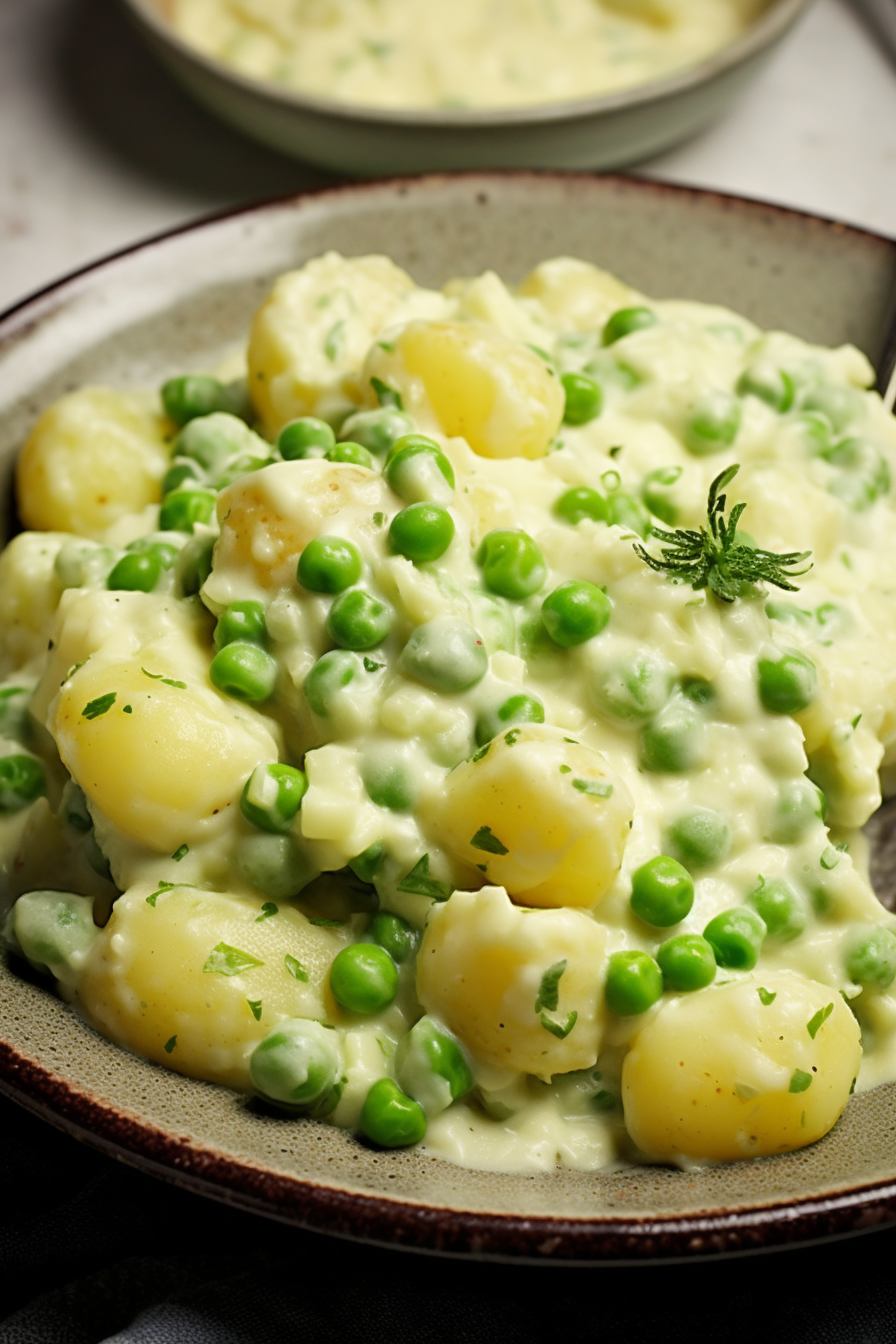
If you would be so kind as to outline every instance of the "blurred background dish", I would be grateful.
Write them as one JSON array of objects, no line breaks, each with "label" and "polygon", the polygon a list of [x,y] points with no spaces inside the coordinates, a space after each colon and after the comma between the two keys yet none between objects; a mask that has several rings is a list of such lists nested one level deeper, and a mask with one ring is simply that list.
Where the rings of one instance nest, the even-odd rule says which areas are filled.
[{"label": "blurred background dish", "polygon": [[[248,318],[276,274],[332,247],[346,254],[387,251],[423,285],[492,267],[512,282],[546,256],[565,253],[600,263],[649,293],[724,302],[759,322],[829,345],[851,340],[875,354],[896,279],[896,243],[880,236],[736,198],[614,178],[553,174],[469,175],[344,187],[247,210],[140,245],[43,292],[10,312],[0,326],[0,460],[7,483],[14,456],[40,408],[63,391],[88,382],[152,386],[182,367],[209,367],[244,334]],[[892,1142],[893,1085],[855,1097],[832,1133],[808,1151],[682,1173],[663,1167],[511,1174],[475,1172],[413,1152],[374,1152],[341,1131],[263,1114],[233,1092],[163,1071],[102,1039],[39,982],[19,976],[0,958],[0,1091],[93,1144],[194,1190],[297,1224],[375,1241],[468,1255],[591,1263],[693,1256],[811,1241],[896,1219],[896,1158]],[[877,820],[877,888],[886,896],[895,892],[891,808]]]},{"label": "blurred background dish", "polygon": [[[704,51],[693,62],[611,92],[515,106],[466,107],[380,106],[307,92],[284,82],[260,79],[194,45],[171,23],[172,0],[124,0],[125,6],[160,59],[180,83],[203,105],[253,138],[314,164],[359,176],[479,168],[613,168],[636,162],[682,141],[718,119],[760,68],[809,4],[810,0],[742,0],[734,9],[746,17],[743,32],[715,50]],[[617,10],[644,9],[647,0],[616,0]],[[672,0],[650,0],[661,19]],[[255,67],[269,69],[269,58],[257,58]],[[622,13],[617,22],[631,22]]]}]

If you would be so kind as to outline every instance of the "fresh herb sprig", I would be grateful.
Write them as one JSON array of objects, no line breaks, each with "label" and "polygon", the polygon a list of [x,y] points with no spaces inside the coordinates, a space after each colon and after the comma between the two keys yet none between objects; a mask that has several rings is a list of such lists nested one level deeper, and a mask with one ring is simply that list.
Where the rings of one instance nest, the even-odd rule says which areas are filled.
[{"label": "fresh herb sprig", "polygon": [[660,555],[653,554],[640,544],[634,545],[638,555],[653,570],[667,573],[675,580],[689,584],[698,591],[708,587],[724,602],[731,603],[738,597],[753,596],[756,585],[769,584],[788,591],[797,591],[797,585],[790,581],[811,569],[811,551],[777,553],[739,543],[736,536],[738,523],[746,507],[744,502],[735,504],[726,518],[726,488],[739,470],[739,464],[734,464],[718,475],[709,488],[707,508],[708,528],[666,530],[654,527],[650,535],[661,543]]}]

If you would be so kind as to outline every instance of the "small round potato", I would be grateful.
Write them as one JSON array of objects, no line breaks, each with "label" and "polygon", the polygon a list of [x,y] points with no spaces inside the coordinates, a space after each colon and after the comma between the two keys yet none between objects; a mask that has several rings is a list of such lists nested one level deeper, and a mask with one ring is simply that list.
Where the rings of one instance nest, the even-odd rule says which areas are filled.
[{"label": "small round potato", "polygon": [[622,1086],[626,1127],[638,1147],[651,1158],[670,1161],[682,1158],[728,1161],[792,1150],[811,1144],[830,1130],[845,1106],[858,1071],[861,1055],[859,1027],[839,992],[792,971],[767,971],[668,1000],[637,1035],[623,1065]]},{"label": "small round potato", "polygon": [[[417,959],[417,994],[425,1009],[443,1021],[480,1062],[535,1075],[541,1078],[593,1066],[597,1058],[603,1022],[602,984],[606,942],[605,930],[581,910],[523,910],[513,905],[501,887],[486,887],[477,892],[455,892],[447,902],[432,908]],[[544,1008],[542,988],[554,972],[557,1003],[549,1009]]]}]

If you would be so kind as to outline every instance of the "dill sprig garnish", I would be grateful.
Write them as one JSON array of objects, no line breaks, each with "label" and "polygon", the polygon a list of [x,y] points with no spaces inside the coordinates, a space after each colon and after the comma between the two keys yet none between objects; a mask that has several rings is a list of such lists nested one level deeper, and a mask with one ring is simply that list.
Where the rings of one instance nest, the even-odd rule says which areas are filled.
[{"label": "dill sprig garnish", "polygon": [[736,536],[738,523],[746,507],[744,502],[736,503],[725,518],[726,496],[723,492],[739,470],[739,464],[734,464],[718,475],[709,488],[707,508],[708,528],[666,530],[654,527],[650,535],[662,544],[659,556],[652,554],[642,545],[636,543],[635,550],[651,569],[667,573],[676,581],[690,584],[696,591],[709,587],[722,600],[729,603],[739,597],[754,596],[757,584],[770,584],[787,591],[797,591],[797,585],[790,581],[811,569],[811,551],[776,553],[739,542]]}]

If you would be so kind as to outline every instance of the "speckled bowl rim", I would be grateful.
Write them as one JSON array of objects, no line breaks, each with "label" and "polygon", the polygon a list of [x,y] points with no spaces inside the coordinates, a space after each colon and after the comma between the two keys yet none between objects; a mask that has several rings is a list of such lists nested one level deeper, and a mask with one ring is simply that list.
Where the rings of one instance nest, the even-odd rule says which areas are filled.
[{"label": "speckled bowl rim", "polygon": [[502,127],[529,127],[574,121],[649,106],[718,78],[768,48],[793,25],[813,0],[770,0],[769,5],[741,36],[717,51],[677,71],[610,94],[525,106],[496,109],[389,109],[323,97],[251,77],[206,54],[183,39],[161,13],[159,0],[120,0],[136,20],[150,30],[161,45],[170,47],[180,58],[271,105],[306,110],[336,122],[356,123],[367,128],[382,126],[430,129],[454,129],[461,133]]},{"label": "speckled bowl rim", "polygon": [[[67,1078],[65,1069],[43,1064],[5,1039],[0,1021],[0,1091],[40,1117],[107,1154],[194,1192],[295,1225],[355,1240],[462,1257],[573,1265],[655,1263],[776,1249],[864,1232],[896,1221],[896,1147],[888,1174],[837,1186],[797,1200],[771,1199],[740,1208],[708,1207],[689,1214],[576,1217],[484,1212],[343,1189],[314,1179],[297,1178],[233,1156],[113,1104]],[[0,364],[20,338],[54,320],[54,313],[72,299],[120,283],[130,261],[234,222],[249,221],[271,212],[355,206],[390,193],[398,200],[422,191],[487,195],[488,189],[539,193],[542,184],[597,192],[632,193],[652,206],[673,203],[732,211],[760,227],[788,219],[814,235],[857,241],[891,259],[896,277],[896,241],[815,216],[733,196],[609,175],[544,172],[446,174],[329,188],[222,214],[157,235],[74,272],[16,304],[0,316]],[[149,1088],[157,1066],[140,1061]],[[97,1048],[124,1053],[97,1037]],[[874,1092],[851,1103],[861,1108]],[[890,1101],[896,1098],[894,1085],[886,1089]]]}]

